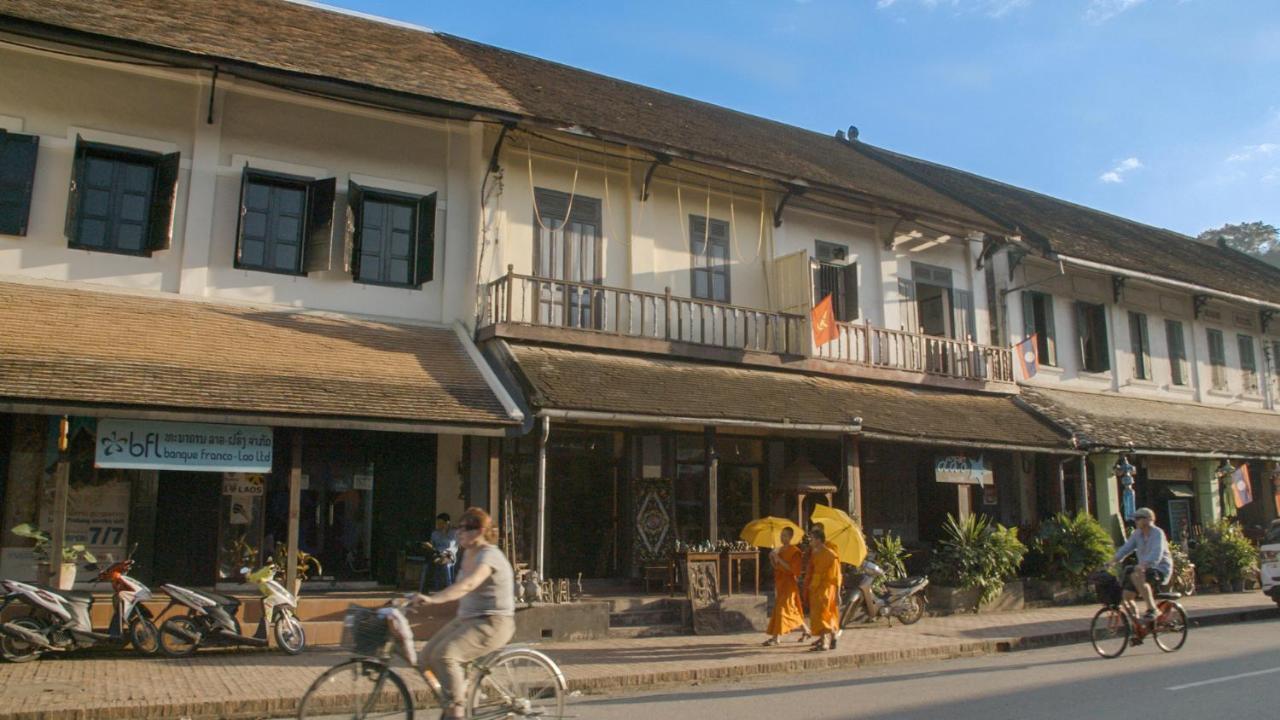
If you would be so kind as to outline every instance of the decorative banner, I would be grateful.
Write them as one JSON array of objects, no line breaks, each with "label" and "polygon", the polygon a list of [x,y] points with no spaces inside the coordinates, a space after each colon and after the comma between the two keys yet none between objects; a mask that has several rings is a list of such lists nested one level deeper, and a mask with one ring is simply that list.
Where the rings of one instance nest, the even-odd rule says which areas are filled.
[{"label": "decorative banner", "polygon": [[838,333],[833,308],[832,296],[828,293],[811,312],[811,317],[814,343],[815,347],[820,347],[838,338]]},{"label": "decorative banner", "polygon": [[270,472],[272,465],[273,435],[270,427],[101,419],[98,424],[95,467],[104,468],[245,472]]},{"label": "decorative banner", "polygon": [[971,458],[963,456],[948,456],[939,458],[935,465],[935,476],[937,482],[957,484],[972,484],[983,485],[994,482],[993,471],[985,466],[984,458]]}]

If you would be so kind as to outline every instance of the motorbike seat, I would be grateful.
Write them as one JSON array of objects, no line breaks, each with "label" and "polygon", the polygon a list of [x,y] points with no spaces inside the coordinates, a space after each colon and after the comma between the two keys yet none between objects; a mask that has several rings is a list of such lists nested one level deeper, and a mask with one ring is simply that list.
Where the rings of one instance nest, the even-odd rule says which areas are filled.
[{"label": "motorbike seat", "polygon": [[44,589],[51,593],[62,597],[70,601],[78,603],[92,603],[94,597],[92,592],[80,590],[61,590],[49,587],[44,587]]},{"label": "motorbike seat", "polygon": [[1155,595],[1157,599],[1166,600],[1175,600],[1179,599],[1183,596],[1181,592],[1176,592],[1167,591],[1163,592],[1159,592]]},{"label": "motorbike seat", "polygon": [[906,578],[886,581],[885,586],[889,588],[901,589],[911,587],[918,583],[922,578],[916,576]]},{"label": "motorbike seat", "polygon": [[220,605],[227,606],[239,606],[240,600],[229,596],[223,595],[213,592],[202,592],[202,594]]}]

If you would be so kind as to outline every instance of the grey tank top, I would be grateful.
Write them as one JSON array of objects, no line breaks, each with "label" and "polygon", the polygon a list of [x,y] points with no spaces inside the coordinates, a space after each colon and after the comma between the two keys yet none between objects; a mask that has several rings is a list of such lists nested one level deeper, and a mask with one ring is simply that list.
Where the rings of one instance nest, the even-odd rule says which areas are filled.
[{"label": "grey tank top", "polygon": [[493,545],[486,545],[476,550],[467,550],[465,554],[473,556],[476,568],[486,565],[492,568],[492,573],[479,587],[466,595],[458,602],[457,618],[471,618],[494,615],[514,616],[515,605],[512,567],[502,551]]}]

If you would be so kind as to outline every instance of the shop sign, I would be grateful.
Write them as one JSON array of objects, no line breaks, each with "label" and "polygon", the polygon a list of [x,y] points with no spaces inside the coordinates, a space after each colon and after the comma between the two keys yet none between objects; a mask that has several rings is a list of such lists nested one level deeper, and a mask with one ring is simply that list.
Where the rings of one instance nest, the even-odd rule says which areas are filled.
[{"label": "shop sign", "polygon": [[373,489],[374,476],[371,474],[355,474],[352,478],[352,485],[353,489],[363,491],[369,491]]},{"label": "shop sign", "polygon": [[1185,459],[1172,457],[1157,457],[1145,457],[1145,463],[1148,480],[1155,480],[1181,482],[1192,482],[1191,464]]},{"label": "shop sign", "polygon": [[984,457],[972,458],[961,456],[945,456],[937,459],[935,466],[935,476],[937,482],[957,484],[974,484],[983,485],[994,482],[993,471],[985,465]]},{"label": "shop sign", "polygon": [[222,494],[232,496],[263,496],[265,483],[263,475],[254,473],[225,473],[223,477]]},{"label": "shop sign", "polygon": [[101,419],[98,424],[95,466],[101,468],[114,468],[230,472],[270,472],[272,465],[273,439],[270,427]]}]

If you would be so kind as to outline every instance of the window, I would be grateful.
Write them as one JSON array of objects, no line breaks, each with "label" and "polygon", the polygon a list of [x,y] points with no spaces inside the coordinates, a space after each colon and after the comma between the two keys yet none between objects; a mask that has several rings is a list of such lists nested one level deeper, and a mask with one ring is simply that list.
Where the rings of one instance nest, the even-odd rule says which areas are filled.
[{"label": "window", "polygon": [[818,240],[816,244],[816,258],[813,269],[814,304],[831,294],[834,315],[837,321],[848,322],[856,319],[859,313],[858,298],[857,264],[847,262],[848,254],[847,246]]},{"label": "window", "polygon": [[349,180],[348,201],[347,256],[348,268],[356,282],[402,287],[420,287],[433,278],[436,193],[422,196],[363,187]]},{"label": "window", "polygon": [[1056,334],[1052,296],[1045,293],[1024,290],[1022,294],[1022,302],[1024,326],[1024,337],[1029,337],[1034,334],[1037,338],[1037,352],[1039,363],[1055,367],[1059,364],[1056,352]]},{"label": "window", "polygon": [[1087,372],[1103,373],[1110,370],[1107,334],[1106,309],[1105,305],[1076,301],[1075,306],[1082,369]]},{"label": "window", "polygon": [[1166,320],[1165,324],[1171,373],[1171,384],[1177,386],[1185,386],[1188,382],[1186,352],[1182,324],[1174,320]]},{"label": "window", "polygon": [[177,182],[179,153],[163,154],[85,141],[78,136],[68,204],[66,231],[69,247],[146,256],[169,247]]},{"label": "window", "polygon": [[0,234],[26,236],[38,146],[38,136],[10,133],[0,129]]},{"label": "window", "polygon": [[694,215],[690,215],[690,235],[692,259],[692,297],[724,303],[730,302],[729,247],[729,226],[727,222]]},{"label": "window", "polygon": [[1150,380],[1152,376],[1150,353],[1150,345],[1147,316],[1143,313],[1129,312],[1129,316],[1131,351],[1134,359],[1134,377],[1138,379]]},{"label": "window", "polygon": [[[1270,365],[1270,372],[1275,379],[1280,383],[1280,341],[1274,340],[1270,342],[1270,355],[1269,359]],[[1266,347],[1264,344],[1264,353]]]},{"label": "window", "polygon": [[235,262],[237,268],[292,274],[329,269],[332,240],[332,221],[336,180],[332,178],[316,180],[253,169],[246,166],[242,173],[240,214]]},{"label": "window", "polygon": [[1257,394],[1259,390],[1257,367],[1253,338],[1248,335],[1239,334],[1237,339],[1240,362],[1243,392],[1247,394]]},{"label": "window", "polygon": [[534,236],[533,268],[535,276],[566,282],[562,283],[543,283],[538,285],[540,323],[598,330],[603,327],[603,291],[588,286],[603,283],[602,246],[602,216],[600,199],[536,187],[533,218]]},{"label": "window", "polygon": [[1212,390],[1224,391],[1228,389],[1224,340],[1223,334],[1220,330],[1208,329],[1207,335],[1211,373],[1211,386]]}]

